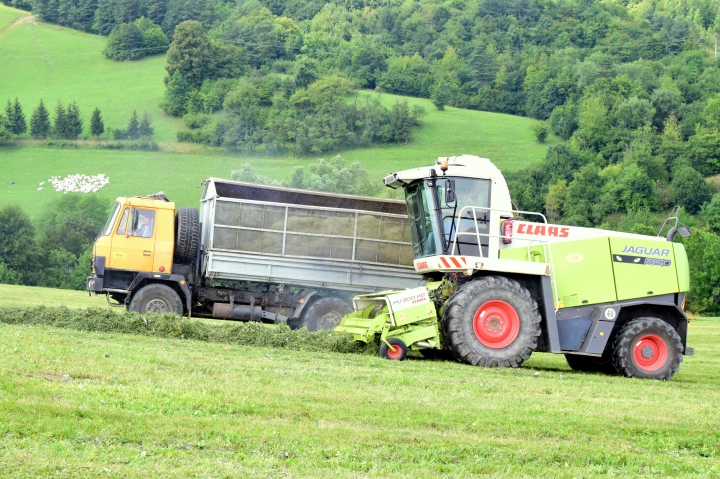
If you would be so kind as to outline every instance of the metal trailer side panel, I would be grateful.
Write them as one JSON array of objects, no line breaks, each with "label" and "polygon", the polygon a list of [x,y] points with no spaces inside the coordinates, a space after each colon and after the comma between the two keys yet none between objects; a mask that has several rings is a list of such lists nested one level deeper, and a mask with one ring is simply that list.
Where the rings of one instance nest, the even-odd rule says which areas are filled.
[{"label": "metal trailer side panel", "polygon": [[[357,197],[275,187],[211,179],[205,185],[200,209],[201,243],[204,253],[201,271],[207,278],[287,284],[304,287],[337,289],[358,292],[368,292],[417,287],[421,279],[412,266],[413,252],[406,215],[395,214],[405,208],[403,201]],[[273,197],[299,202],[292,204],[267,200]],[[351,208],[357,204],[367,209]],[[220,196],[223,190],[229,196]]]}]

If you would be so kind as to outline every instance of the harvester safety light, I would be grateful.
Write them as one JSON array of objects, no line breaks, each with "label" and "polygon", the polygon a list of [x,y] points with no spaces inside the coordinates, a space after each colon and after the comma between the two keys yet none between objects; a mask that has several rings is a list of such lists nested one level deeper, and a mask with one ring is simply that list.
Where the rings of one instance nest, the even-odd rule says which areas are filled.
[{"label": "harvester safety light", "polygon": [[446,172],[448,169],[448,162],[446,161],[444,161],[440,163],[440,167],[441,171]]}]

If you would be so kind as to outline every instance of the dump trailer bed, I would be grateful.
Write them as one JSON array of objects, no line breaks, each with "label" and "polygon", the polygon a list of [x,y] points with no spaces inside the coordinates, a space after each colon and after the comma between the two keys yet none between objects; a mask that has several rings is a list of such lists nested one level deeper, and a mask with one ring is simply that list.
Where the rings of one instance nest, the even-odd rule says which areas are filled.
[{"label": "dump trailer bed", "polygon": [[202,261],[200,274],[209,279],[252,281],[313,288],[325,288],[358,292],[369,292],[417,287],[420,279],[413,267],[414,256],[405,204],[401,201],[302,190],[211,178],[206,182],[200,209]]}]

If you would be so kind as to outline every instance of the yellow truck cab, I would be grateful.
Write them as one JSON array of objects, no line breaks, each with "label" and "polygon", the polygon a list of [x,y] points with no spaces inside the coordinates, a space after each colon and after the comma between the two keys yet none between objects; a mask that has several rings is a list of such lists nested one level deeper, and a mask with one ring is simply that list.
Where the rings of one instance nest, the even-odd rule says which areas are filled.
[{"label": "yellow truck cab", "polygon": [[150,197],[133,197],[129,198],[118,198],[111,216],[95,243],[94,257],[105,257],[105,268],[145,272],[171,273],[174,248],[174,203]]}]

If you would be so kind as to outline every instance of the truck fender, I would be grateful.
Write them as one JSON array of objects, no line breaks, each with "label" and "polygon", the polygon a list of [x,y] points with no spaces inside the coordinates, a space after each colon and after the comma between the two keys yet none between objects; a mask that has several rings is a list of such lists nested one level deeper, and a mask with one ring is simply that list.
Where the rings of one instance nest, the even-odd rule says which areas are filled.
[{"label": "truck fender", "polygon": [[184,294],[188,318],[191,318],[192,302],[192,293],[184,276],[172,274],[138,273],[128,289],[131,293],[126,296],[125,303],[127,305],[138,289],[146,284],[157,283],[166,284],[172,287],[178,288]]},{"label": "truck fender", "polygon": [[292,319],[296,319],[300,318],[302,314],[305,309],[310,303],[312,298],[317,295],[317,291],[314,290],[309,292],[301,299],[296,307]]}]

